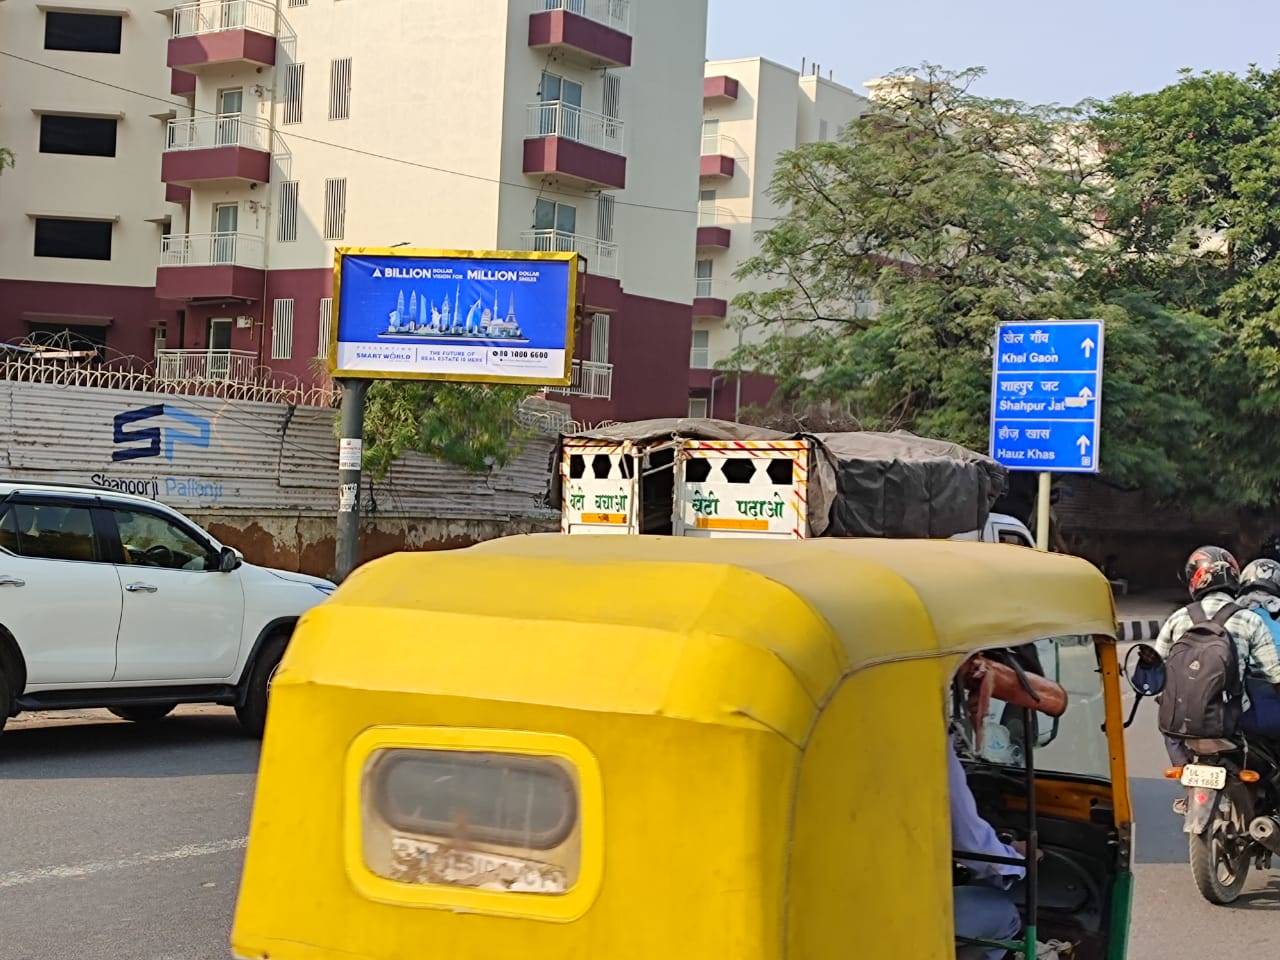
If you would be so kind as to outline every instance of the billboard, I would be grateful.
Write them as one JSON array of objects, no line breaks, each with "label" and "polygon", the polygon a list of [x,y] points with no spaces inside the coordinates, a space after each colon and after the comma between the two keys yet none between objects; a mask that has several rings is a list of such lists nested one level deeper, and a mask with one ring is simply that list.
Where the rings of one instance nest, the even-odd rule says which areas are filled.
[{"label": "billboard", "polygon": [[363,379],[418,379],[542,385],[569,385],[577,294],[578,255],[573,253],[444,251],[380,248],[339,248],[335,254],[334,308],[329,359],[334,378]]}]

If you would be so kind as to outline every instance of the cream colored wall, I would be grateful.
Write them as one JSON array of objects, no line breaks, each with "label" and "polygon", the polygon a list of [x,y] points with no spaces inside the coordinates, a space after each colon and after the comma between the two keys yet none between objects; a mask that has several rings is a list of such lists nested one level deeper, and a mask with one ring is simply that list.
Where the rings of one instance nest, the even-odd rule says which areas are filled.
[{"label": "cream colored wall", "polygon": [[[706,26],[707,0],[632,0],[633,66],[615,71],[621,79],[627,182],[625,190],[609,191],[616,199],[614,228],[624,289],[630,294],[688,304],[693,296],[693,268],[702,84]],[[596,237],[596,195],[522,173],[527,104],[536,101],[541,72],[546,68],[584,84],[583,107],[599,113],[603,105],[603,73],[565,64],[527,46],[528,17],[533,5],[526,0],[514,0],[509,39],[510,56],[504,108],[503,181],[519,185],[502,187],[499,235],[506,244],[519,246],[521,234],[532,226],[534,203],[538,195],[577,206],[577,233]]]},{"label": "cream colored wall", "polygon": [[[377,2],[336,1],[282,9],[294,38],[281,44],[277,67],[269,75],[275,90],[276,153],[270,190],[271,215],[263,224],[268,236],[268,265],[272,270],[330,267],[334,246],[387,246],[404,242],[417,247],[488,248],[497,245],[497,183],[501,170],[501,114],[508,31],[508,0],[381,0]],[[343,241],[322,240],[326,178],[347,178],[347,213]],[[328,120],[330,62],[348,56],[353,59],[350,119]],[[299,181],[298,241],[280,244],[274,239],[280,181]],[[305,64],[302,123],[282,125],[284,63],[291,61]],[[202,210],[192,214],[195,225],[209,221],[209,190],[196,190]],[[212,97],[202,80],[199,97]]]},{"label": "cream colored wall", "polygon": [[[162,229],[148,220],[177,212],[177,206],[165,202],[160,170],[165,124],[150,115],[165,112],[166,104],[8,58],[0,58],[0,145],[13,149],[18,164],[0,175],[0,279],[152,286]],[[0,3],[0,38],[5,48],[54,67],[169,100],[169,71],[165,65],[169,21],[147,6],[131,6],[123,21],[120,55],[44,50],[44,12],[31,0],[5,0]],[[113,229],[111,261],[35,258],[33,212],[86,217],[119,217]],[[117,127],[117,154],[113,159],[38,153],[39,121],[34,109],[107,115],[124,114]],[[122,5],[59,0],[58,10],[93,12]]]},{"label": "cream colored wall", "polygon": [[[739,81],[739,99],[729,103],[708,102],[703,116],[720,118],[720,133],[734,138],[749,156],[730,182],[708,181],[702,186],[717,188],[716,204],[726,208],[732,215],[730,250],[697,255],[714,260],[715,295],[730,301],[741,292],[769,289],[769,281],[757,277],[743,282],[732,277],[742,263],[759,251],[756,233],[768,229],[785,211],[767,195],[781,154],[799,145],[818,140],[819,120],[828,120],[828,139],[835,139],[839,129],[866,110],[869,101],[841,85],[811,76],[802,78],[797,71],[761,58],[709,61],[704,68],[706,77],[729,76]],[[749,343],[763,338],[764,332],[758,327],[742,327],[731,305],[727,320],[695,320],[694,328],[709,331],[709,354],[712,365],[728,357],[742,340]]]}]

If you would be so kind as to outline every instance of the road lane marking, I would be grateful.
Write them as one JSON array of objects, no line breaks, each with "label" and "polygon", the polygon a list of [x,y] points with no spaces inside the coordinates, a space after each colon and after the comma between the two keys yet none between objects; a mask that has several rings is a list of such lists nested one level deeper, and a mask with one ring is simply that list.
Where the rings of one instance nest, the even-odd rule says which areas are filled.
[{"label": "road lane marking", "polygon": [[82,878],[104,873],[168,862],[214,855],[242,849],[247,846],[247,836],[205,843],[189,844],[166,851],[151,853],[142,853],[114,860],[89,862],[79,864],[45,867],[24,871],[0,873],[0,889],[22,886],[44,881]]}]

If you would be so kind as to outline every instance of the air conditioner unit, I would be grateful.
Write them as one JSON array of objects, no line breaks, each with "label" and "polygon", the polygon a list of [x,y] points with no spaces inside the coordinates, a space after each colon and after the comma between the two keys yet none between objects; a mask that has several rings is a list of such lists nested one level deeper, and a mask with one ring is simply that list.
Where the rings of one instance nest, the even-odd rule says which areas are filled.
[{"label": "air conditioner unit", "polygon": [[242,329],[252,328],[253,324],[253,317],[248,315],[244,315],[236,317],[236,324],[237,328]]}]

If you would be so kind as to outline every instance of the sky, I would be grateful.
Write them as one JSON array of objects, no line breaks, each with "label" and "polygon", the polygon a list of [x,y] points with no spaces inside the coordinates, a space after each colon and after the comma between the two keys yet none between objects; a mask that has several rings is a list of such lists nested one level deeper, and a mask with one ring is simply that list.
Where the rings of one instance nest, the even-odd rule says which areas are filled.
[{"label": "sky", "polygon": [[1178,68],[1243,71],[1251,62],[1268,67],[1280,66],[1280,2],[1276,0],[1078,0],[916,0],[906,3],[860,0],[709,0],[708,59],[723,59],[759,55],[799,70],[802,57],[862,94],[864,80],[925,60],[953,69],[984,65],[989,73],[973,91],[979,95],[1013,98],[1029,102],[1072,104],[1086,98],[1104,98],[1123,91],[1147,92],[1176,81]]}]

